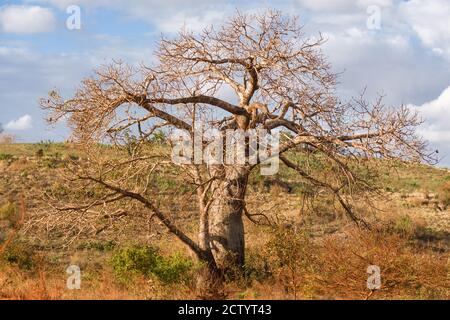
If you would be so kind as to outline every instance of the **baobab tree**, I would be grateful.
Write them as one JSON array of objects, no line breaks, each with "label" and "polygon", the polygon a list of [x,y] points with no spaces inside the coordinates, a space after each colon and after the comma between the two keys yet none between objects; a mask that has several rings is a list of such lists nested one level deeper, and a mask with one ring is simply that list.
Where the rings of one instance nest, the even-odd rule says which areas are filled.
[{"label": "baobab tree", "polygon": [[[420,124],[420,119],[406,107],[386,107],[380,99],[368,104],[363,98],[344,103],[335,94],[337,78],[320,49],[325,40],[321,35],[315,38],[306,38],[296,18],[284,16],[278,11],[267,11],[260,14],[248,14],[237,13],[220,26],[212,26],[197,34],[183,30],[174,38],[162,38],[156,53],[157,63],[132,67],[120,62],[100,67],[93,76],[84,80],[72,99],[65,100],[54,90],[41,103],[43,108],[50,111],[49,122],[66,119],[72,130],[73,140],[98,153],[89,155],[89,165],[79,165],[71,181],[82,181],[87,186],[95,185],[97,198],[83,205],[58,207],[59,212],[58,221],[64,220],[60,212],[68,212],[66,218],[72,231],[88,221],[88,209],[125,201],[133,203],[159,221],[193,251],[200,261],[205,262],[211,275],[220,275],[230,268],[243,266],[245,249],[243,218],[248,214],[245,204],[249,175],[258,165],[246,163],[237,165],[193,163],[174,164],[168,154],[149,152],[153,147],[150,137],[157,130],[181,130],[190,136],[194,134],[196,122],[202,121],[204,125],[222,132],[228,129],[238,129],[245,132],[255,129],[282,130],[286,133],[279,148],[280,160],[300,175],[305,181],[332,194],[356,223],[363,221],[354,210],[347,194],[358,187],[370,191],[372,187],[350,163],[366,164],[371,159],[389,159],[418,160],[426,158],[425,144],[415,133],[415,127]],[[169,209],[160,207],[156,197],[160,189],[148,187],[149,177],[157,171],[158,166],[174,167],[193,188],[199,224],[197,240],[177,226],[177,220]],[[300,147],[319,154],[333,167],[332,174],[325,181],[285,154]],[[104,160],[98,152],[98,142],[122,146],[129,135],[133,136],[132,148],[127,152],[118,153],[117,158]]]}]

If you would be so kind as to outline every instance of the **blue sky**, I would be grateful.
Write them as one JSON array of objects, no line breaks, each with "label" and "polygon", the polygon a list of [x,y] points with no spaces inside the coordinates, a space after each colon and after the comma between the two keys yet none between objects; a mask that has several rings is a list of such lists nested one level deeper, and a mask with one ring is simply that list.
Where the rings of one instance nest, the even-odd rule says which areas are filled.
[{"label": "blue sky", "polygon": [[[450,0],[318,0],[248,1],[244,4],[238,1],[197,0],[193,1],[169,0],[164,1],[140,0],[16,0],[0,2],[0,120],[6,132],[16,135],[21,142],[33,142],[44,140],[60,141],[68,138],[68,132],[63,125],[50,129],[43,120],[45,114],[39,109],[37,101],[53,88],[58,88],[68,97],[83,77],[89,76],[93,68],[114,59],[121,59],[132,64],[143,62],[151,64],[153,51],[161,34],[172,35],[183,25],[194,31],[212,23],[218,23],[237,8],[243,11],[255,11],[270,7],[279,9],[288,14],[298,15],[305,25],[305,32],[309,35],[316,35],[320,30],[328,40],[323,49],[337,72],[343,72],[339,86],[339,95],[344,99],[357,95],[367,86],[368,98],[372,98],[378,93],[386,94],[386,102],[393,105],[406,104],[420,112],[425,121],[419,131],[442,156],[442,165],[450,166],[450,58]],[[67,30],[66,21],[70,15],[66,11],[70,5],[78,5],[81,10],[81,30]]]}]

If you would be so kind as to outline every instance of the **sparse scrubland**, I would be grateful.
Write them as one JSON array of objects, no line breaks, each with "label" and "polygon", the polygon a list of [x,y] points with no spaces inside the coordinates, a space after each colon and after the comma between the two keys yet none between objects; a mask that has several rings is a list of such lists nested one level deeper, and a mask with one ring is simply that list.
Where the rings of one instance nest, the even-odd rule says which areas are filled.
[{"label": "sparse scrubland", "polygon": [[1,255],[0,298],[61,299],[96,298],[184,299],[189,298],[212,299],[449,299],[449,238],[450,172],[420,164],[433,164],[437,156],[416,129],[423,123],[418,113],[406,105],[387,106],[382,95],[368,102],[364,92],[346,102],[337,95],[338,77],[321,48],[326,40],[321,34],[308,38],[299,19],[270,9],[259,13],[237,12],[222,23],[196,33],[183,29],[174,37],[162,37],[149,64],[135,66],[116,60],[97,68],[66,97],[56,87],[38,101],[50,125],[63,121],[70,130],[72,144],[41,143],[34,145],[1,144],[0,151],[0,182]]},{"label": "sparse scrubland", "polygon": [[[282,165],[277,176],[263,177],[256,173],[250,177],[247,207],[251,219],[245,219],[245,239],[247,248],[244,268],[233,272],[223,283],[220,297],[231,299],[450,299],[449,259],[450,245],[450,171],[439,168],[403,162],[387,165],[379,160],[381,176],[373,177],[373,183],[382,186],[382,192],[373,199],[373,206],[368,206],[365,199],[355,203],[355,209],[365,220],[370,228],[356,225],[328,195],[311,192],[290,169]],[[74,145],[44,142],[37,144],[0,144],[0,299],[184,299],[197,297],[195,278],[202,266],[184,244],[148,215],[140,214],[138,207],[120,202],[116,210],[96,216],[88,229],[79,230],[73,226],[60,230],[51,223],[44,223],[50,200],[57,196],[70,202],[95,190],[69,189],[62,175],[64,168],[72,163],[85,161],[83,152]],[[184,186],[176,172],[155,177],[151,186],[159,191],[157,201],[162,208],[169,210],[186,233],[195,235],[198,228],[194,205],[189,200],[195,190]],[[69,290],[66,284],[68,276],[66,268],[77,264],[81,270],[81,289]],[[377,290],[366,289],[369,265],[378,265],[381,271],[381,288]],[[105,155],[112,157],[119,151],[104,145]],[[154,142],[154,149],[163,148],[160,143]],[[294,151],[289,154],[290,158],[300,157]],[[326,174],[327,168],[319,168]]]}]

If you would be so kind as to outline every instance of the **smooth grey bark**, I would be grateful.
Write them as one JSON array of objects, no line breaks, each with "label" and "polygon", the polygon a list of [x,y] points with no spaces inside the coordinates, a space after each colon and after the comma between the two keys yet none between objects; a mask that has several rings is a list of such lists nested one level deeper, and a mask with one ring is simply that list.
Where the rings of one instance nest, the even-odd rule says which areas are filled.
[{"label": "smooth grey bark", "polygon": [[218,268],[225,272],[231,269],[239,268],[243,266],[245,261],[245,245],[243,220],[244,202],[249,173],[249,168],[245,166],[232,166],[228,167],[224,167],[223,178],[216,181],[214,198],[209,215],[209,233],[211,250]]}]

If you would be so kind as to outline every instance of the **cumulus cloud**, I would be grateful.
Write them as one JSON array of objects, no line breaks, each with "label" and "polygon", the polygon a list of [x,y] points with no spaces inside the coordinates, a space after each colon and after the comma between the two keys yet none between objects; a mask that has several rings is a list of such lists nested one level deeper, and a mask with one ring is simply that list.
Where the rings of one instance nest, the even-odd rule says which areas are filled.
[{"label": "cumulus cloud", "polygon": [[130,1],[120,0],[100,0],[96,1],[86,0],[25,0],[29,3],[36,3],[52,5],[62,10],[66,10],[69,5],[79,5],[83,7],[114,9],[120,11],[126,17],[143,21],[156,26],[159,31],[171,33],[179,31],[182,26],[194,31],[198,31],[214,22],[220,21],[226,16],[226,12],[231,13],[236,6],[243,7],[242,3],[225,3],[219,0],[196,0],[192,1],[176,0],[169,0],[165,1],[155,0],[134,0],[130,6]]},{"label": "cumulus cloud", "polygon": [[5,128],[9,130],[19,130],[17,131],[27,130],[31,128],[32,126],[32,119],[30,115],[27,114],[15,120],[13,120],[9,122],[5,125]]},{"label": "cumulus cloud", "polygon": [[94,68],[106,63],[110,63],[113,59],[125,61],[133,65],[143,61],[148,63],[152,56],[152,51],[149,43],[129,43],[122,39],[107,40],[96,37],[91,37],[92,41],[96,43],[97,47],[90,47],[83,50],[70,53],[60,52],[47,53],[43,54],[37,51],[30,45],[18,41],[0,42],[0,123],[6,124],[9,120],[17,116],[17,110],[32,117],[33,121],[33,130],[21,132],[21,138],[25,141],[36,141],[49,139],[56,140],[64,140],[69,133],[62,123],[57,130],[59,137],[49,132],[47,124],[43,121],[44,115],[37,102],[41,97],[45,97],[48,91],[54,88],[60,90],[63,96],[72,96],[74,88],[82,79],[90,74]]},{"label": "cumulus cloud", "polygon": [[439,97],[423,104],[419,106],[413,105],[408,105],[411,109],[418,112],[424,122],[418,129],[418,134],[420,135],[430,143],[430,147],[439,151],[440,165],[450,167],[450,152],[449,148],[450,138],[450,129],[449,125],[450,117],[450,86],[442,92]]},{"label": "cumulus cloud", "polygon": [[367,7],[375,5],[380,6],[390,6],[393,4],[393,0],[342,0],[338,1],[334,0],[296,0],[300,5],[304,7],[312,10],[323,11],[346,11],[366,9]]},{"label": "cumulus cloud", "polygon": [[6,33],[30,34],[35,33],[42,33],[52,31],[57,23],[53,13],[50,9],[37,6],[15,5],[6,6],[0,7],[0,30]]},{"label": "cumulus cloud", "polygon": [[[386,104],[398,105],[404,102],[414,104],[427,121],[420,130],[427,139],[447,150],[450,134],[445,126],[446,119],[450,119],[448,108],[435,106],[444,104],[447,90],[442,92],[449,84],[450,74],[450,2],[446,0],[304,0],[268,1],[264,2],[253,0],[244,3],[236,1],[200,0],[187,1],[179,0],[134,0],[131,5],[129,0],[21,0],[29,5],[51,6],[55,10],[65,11],[68,5],[78,4],[82,6],[83,19],[94,19],[88,15],[104,14],[110,18],[118,14],[126,20],[138,20],[149,24],[151,29],[146,35],[154,36],[160,32],[171,33],[179,30],[180,26],[196,31],[211,23],[217,24],[234,12],[236,7],[245,12],[262,10],[266,6],[280,9],[287,14],[299,14],[307,35],[314,36],[321,30],[329,40],[323,48],[336,72],[342,72],[339,85],[339,94],[346,98],[357,95],[367,86],[368,100],[378,93],[386,94]],[[81,73],[85,74],[94,66],[114,58],[121,58],[128,62],[143,61],[148,62],[152,57],[150,43],[137,43],[121,37],[120,31],[115,40],[108,35],[98,36],[93,45],[84,51],[64,57],[57,55],[39,55],[35,57],[25,50],[0,44],[0,82],[0,99],[18,109],[26,98],[33,105],[37,97],[56,84],[71,93],[73,84],[78,82]],[[376,4],[381,10],[381,29],[371,30],[367,29],[368,7]],[[12,82],[23,84],[23,91],[11,93]],[[38,113],[24,107],[25,112],[38,119]],[[33,93],[24,88],[33,88]],[[40,126],[36,121],[34,128]]]},{"label": "cumulus cloud", "polygon": [[450,86],[445,90],[444,90],[438,98],[419,106],[410,105],[410,107],[419,112],[424,120],[424,123],[420,129],[420,134],[429,141],[435,143],[450,143],[450,129],[449,125],[450,117]]},{"label": "cumulus cloud", "polygon": [[389,104],[398,105],[405,102],[420,104],[435,97],[448,85],[449,73],[444,60],[428,54],[410,42],[407,36],[393,34],[383,34],[375,33],[359,28],[351,28],[340,31],[333,31],[324,33],[328,40],[324,47],[324,51],[329,58],[335,71],[341,72],[339,88],[341,94],[347,99],[358,94],[367,86],[367,98],[372,99],[378,94],[386,95],[385,102]]},{"label": "cumulus cloud", "polygon": [[400,13],[418,36],[425,46],[429,47],[434,52],[445,56],[450,60],[450,2],[447,0],[412,0],[400,4],[399,7]]}]

